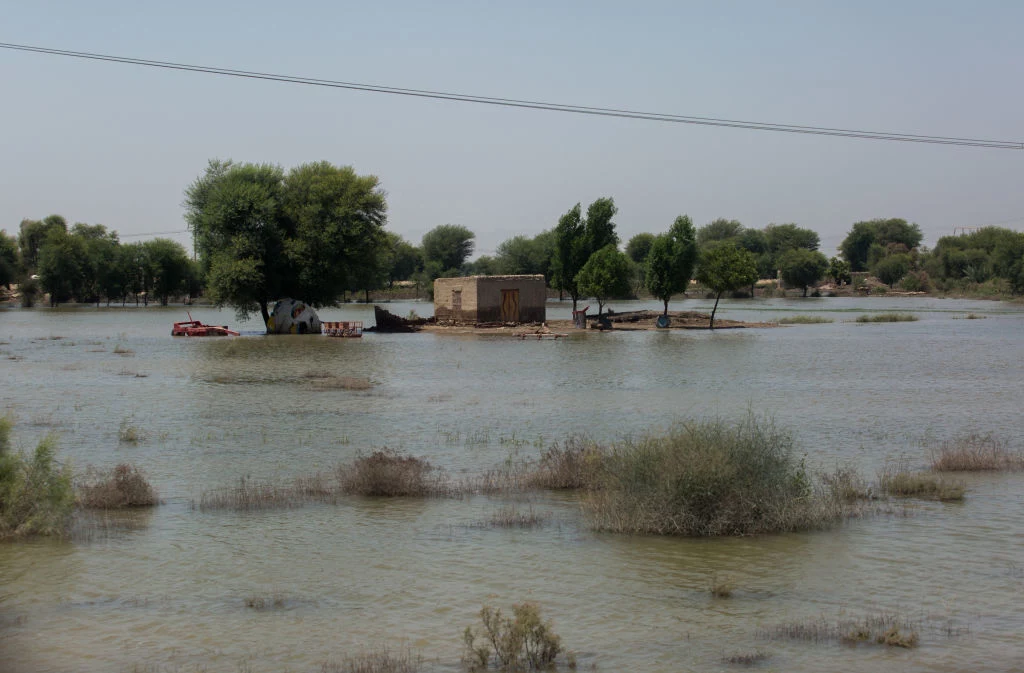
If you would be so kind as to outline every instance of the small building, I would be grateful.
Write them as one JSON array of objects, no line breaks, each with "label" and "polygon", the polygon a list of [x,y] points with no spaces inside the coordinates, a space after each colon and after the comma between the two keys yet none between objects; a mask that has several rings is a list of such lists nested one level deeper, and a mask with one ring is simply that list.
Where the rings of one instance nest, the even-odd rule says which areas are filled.
[{"label": "small building", "polygon": [[478,276],[447,278],[439,278],[434,281],[434,313],[438,322],[477,323],[500,322],[522,323],[544,322],[546,318],[545,309],[547,293],[544,275],[505,275],[501,276]]}]

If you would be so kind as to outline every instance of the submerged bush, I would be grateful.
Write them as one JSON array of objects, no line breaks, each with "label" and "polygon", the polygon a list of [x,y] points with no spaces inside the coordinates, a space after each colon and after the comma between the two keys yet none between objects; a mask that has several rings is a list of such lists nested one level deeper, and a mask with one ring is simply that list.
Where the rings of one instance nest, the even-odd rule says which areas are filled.
[{"label": "submerged bush", "polygon": [[12,451],[10,444],[11,421],[0,417],[0,539],[36,535],[60,535],[66,532],[73,509],[74,501],[70,468],[66,466],[61,467],[55,459],[56,440],[51,434],[42,439],[31,456]]},{"label": "submerged bush", "polygon": [[898,322],[910,322],[920,320],[917,316],[907,313],[882,313],[880,314],[864,314],[856,318],[856,322],[861,323],[875,323]]},{"label": "submerged bush", "polygon": [[[471,669],[486,669],[492,661],[502,671],[543,670],[553,668],[557,657],[563,650],[560,637],[555,634],[550,623],[541,620],[539,607],[532,603],[513,605],[513,617],[503,617],[501,610],[485,605],[480,612],[482,627],[475,629],[467,627],[463,636],[467,651],[466,658]],[[569,666],[574,668],[574,662],[570,660]]]},{"label": "submerged bush", "polygon": [[448,491],[443,474],[425,460],[389,449],[379,449],[367,455],[359,455],[353,463],[339,466],[336,471],[338,482],[342,492],[353,495],[372,496],[414,496],[439,495]]},{"label": "submerged bush", "polygon": [[888,463],[879,473],[878,486],[881,492],[897,497],[912,497],[945,501],[956,501],[964,499],[965,491],[965,486],[962,482],[948,480],[932,474],[910,471],[903,462]]},{"label": "submerged bush", "polygon": [[544,452],[536,466],[528,470],[526,480],[528,485],[536,488],[553,489],[577,489],[586,488],[593,485],[598,469],[603,458],[603,449],[594,443],[574,436],[561,444],[555,444]]},{"label": "submerged bush", "polygon": [[589,493],[585,508],[593,526],[600,530],[631,533],[697,536],[734,535],[789,531],[814,528],[843,517],[845,503],[826,488],[815,489],[802,462],[795,457],[793,436],[768,421],[752,415],[734,425],[721,420],[689,422],[674,426],[668,434],[623,443],[613,448],[602,462],[598,487]]},{"label": "submerged bush", "polygon": [[795,324],[815,324],[834,323],[833,319],[822,316],[806,315],[797,315],[780,318],[777,322],[780,324],[786,325]]},{"label": "submerged bush", "polygon": [[99,509],[113,509],[154,506],[160,503],[157,493],[137,467],[127,464],[120,464],[108,472],[89,471],[84,481],[78,488],[78,504],[84,508]]}]

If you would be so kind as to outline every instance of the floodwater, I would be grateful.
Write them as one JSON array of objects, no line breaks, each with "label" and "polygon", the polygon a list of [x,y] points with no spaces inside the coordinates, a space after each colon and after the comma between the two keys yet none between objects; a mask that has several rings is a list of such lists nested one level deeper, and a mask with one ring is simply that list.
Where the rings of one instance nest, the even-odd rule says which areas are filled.
[{"label": "floodwater", "polygon": [[[1024,662],[1024,474],[970,475],[965,503],[923,503],[814,533],[704,540],[599,535],[587,530],[574,496],[532,494],[532,508],[551,515],[543,528],[508,530],[475,525],[509,502],[501,498],[402,500],[357,499],[254,514],[193,509],[202,491],[251,479],[289,478],[325,469],[375,447],[394,447],[424,457],[457,476],[497,467],[510,456],[536,457],[544,446],[578,432],[608,442],[694,417],[739,418],[753,410],[794,431],[812,469],[851,464],[870,477],[890,458],[925,466],[929,446],[967,431],[993,432],[1018,449],[1024,436],[1024,305],[935,299],[832,299],[724,301],[721,317],[759,321],[810,313],[837,319],[834,323],[759,330],[587,333],[551,342],[429,334],[365,336],[362,340],[254,336],[210,340],[169,337],[171,321],[184,319],[184,308],[0,310],[1,405],[15,421],[15,444],[28,449],[48,431],[59,434],[60,455],[79,469],[133,462],[144,470],[167,502],[122,530],[69,541],[38,540],[0,545],[0,671],[318,671],[324,662],[384,645],[421,652],[428,670],[458,671],[464,627],[477,624],[479,608],[535,600],[584,669],[654,671],[738,671],[725,657],[762,652],[769,658],[756,669],[796,671],[1020,671]],[[918,623],[921,640],[916,650],[768,639],[764,633],[784,623],[855,618],[895,612]],[[370,390],[313,390],[306,382],[312,372],[369,379]],[[915,313],[919,322],[856,325],[856,315],[884,310]],[[365,305],[322,310],[324,320],[373,319]],[[713,598],[708,590],[713,573],[737,586],[731,599]],[[196,308],[193,317],[240,327],[230,312]],[[139,444],[118,443],[122,423],[142,431]],[[391,304],[393,312],[430,314],[430,304]],[[245,606],[252,596],[281,603],[264,611]],[[710,301],[686,300],[672,309],[709,309]],[[549,317],[568,317],[567,303],[551,303]],[[615,301],[616,311],[640,305]]]}]

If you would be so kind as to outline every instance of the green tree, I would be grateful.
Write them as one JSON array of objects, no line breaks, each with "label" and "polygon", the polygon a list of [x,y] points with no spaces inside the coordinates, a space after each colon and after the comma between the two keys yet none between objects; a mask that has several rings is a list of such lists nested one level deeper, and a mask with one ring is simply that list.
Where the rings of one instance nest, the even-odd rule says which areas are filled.
[{"label": "green tree", "polygon": [[779,259],[779,267],[783,281],[788,285],[803,288],[803,297],[807,296],[808,287],[815,284],[824,277],[828,269],[828,261],[824,254],[817,251],[803,248],[793,248],[783,253]]},{"label": "green tree", "polygon": [[872,273],[882,282],[888,284],[891,288],[904,277],[910,270],[910,261],[908,255],[899,254],[886,257],[879,261],[875,266]]},{"label": "green tree", "polygon": [[778,256],[792,249],[804,249],[814,251],[818,250],[820,243],[820,238],[817,232],[797,226],[796,224],[790,223],[786,224],[770,224],[764,228],[764,233],[767,249]]},{"label": "green tree", "polygon": [[550,268],[550,251],[543,248],[543,242],[540,237],[532,238],[522,235],[517,235],[504,241],[498,245],[494,260],[496,272],[502,274],[544,274]]},{"label": "green tree", "polygon": [[56,306],[74,298],[80,300],[88,294],[91,271],[88,252],[84,239],[72,235],[62,228],[52,228],[38,251],[38,272],[42,289],[50,295],[50,306]]},{"label": "green tree", "polygon": [[6,231],[0,231],[0,284],[9,289],[11,284],[17,281],[20,277],[18,245],[15,237],[7,235]]},{"label": "green tree", "polygon": [[79,301],[85,301],[98,303],[111,281],[111,276],[118,271],[116,260],[119,243],[117,233],[110,231],[103,225],[91,225],[77,222],[70,230],[71,235],[83,241],[87,254],[87,264],[85,268],[85,279]]},{"label": "green tree", "polygon": [[426,265],[438,269],[441,274],[460,269],[472,253],[474,249],[474,240],[475,234],[467,228],[461,225],[445,224],[436,227],[425,234],[422,240],[422,248]]},{"label": "green tree", "polygon": [[599,307],[598,318],[602,315],[604,302],[608,299],[629,294],[630,260],[626,255],[618,250],[614,243],[610,243],[603,248],[592,254],[577,275],[576,282],[581,294],[585,296],[592,296],[598,301]]},{"label": "green tree", "polygon": [[627,244],[625,252],[632,260],[638,264],[644,264],[650,251],[656,237],[653,233],[638,233],[631,238]]},{"label": "green tree", "polygon": [[592,202],[588,208],[585,223],[585,231],[587,259],[591,255],[609,245],[618,245],[619,238],[616,232],[616,225],[611,219],[619,212],[612,197],[603,197]]},{"label": "green tree", "polygon": [[664,302],[664,314],[667,315],[669,302],[674,294],[685,293],[692,276],[698,253],[695,231],[692,221],[688,216],[682,215],[675,220],[668,233],[655,238],[647,258],[647,270],[646,274],[647,286],[652,295]]},{"label": "green tree", "polygon": [[26,274],[30,275],[37,270],[39,250],[51,232],[59,230],[67,232],[67,222],[62,216],[53,214],[41,220],[22,220],[20,227],[18,239],[22,261]]},{"label": "green tree", "polygon": [[877,219],[855,223],[839,247],[842,256],[850,265],[853,272],[865,271],[869,268],[872,247],[877,245],[885,249],[891,244],[900,244],[906,252],[920,246],[923,236],[917,224],[908,224],[905,220],[897,218]]},{"label": "green tree", "polygon": [[728,241],[736,238],[740,236],[744,229],[743,225],[737,220],[730,220],[723,218],[718,218],[699,228],[696,233],[696,241],[702,250],[709,243],[719,241]]},{"label": "green tree", "polygon": [[241,320],[258,310],[266,323],[269,319],[269,302],[284,297],[296,297],[315,307],[333,304],[346,289],[360,266],[377,254],[384,241],[380,231],[386,221],[386,201],[375,176],[358,176],[351,167],[337,167],[325,162],[305,164],[292,169],[286,176],[278,165],[237,164],[213,160],[203,174],[186,189],[186,219],[193,233],[210,296],[218,305],[232,305]]},{"label": "green tree", "polygon": [[177,242],[162,238],[158,238],[144,242],[152,286],[153,295],[159,300],[162,306],[167,306],[170,297],[187,292],[189,276],[191,271],[191,261],[185,248]]},{"label": "green tree", "polygon": [[578,203],[561,217],[555,229],[555,248],[556,252],[554,270],[555,285],[559,290],[569,294],[573,302],[572,311],[576,312],[579,294],[576,278],[589,256],[584,238],[584,224],[581,217],[581,207]]},{"label": "green tree", "polygon": [[391,265],[388,276],[389,285],[393,285],[394,281],[408,280],[423,267],[423,255],[421,250],[398,235],[390,232],[387,234],[391,249]]},{"label": "green tree", "polygon": [[756,282],[757,278],[756,261],[752,253],[733,244],[726,243],[712,248],[703,252],[700,259],[696,278],[701,284],[716,293],[716,297],[709,325],[712,330],[720,298],[724,292],[732,292]]},{"label": "green tree", "polygon": [[852,279],[851,276],[849,263],[837,257],[832,257],[829,261],[829,266],[827,274],[832,280],[836,286],[850,283]]}]

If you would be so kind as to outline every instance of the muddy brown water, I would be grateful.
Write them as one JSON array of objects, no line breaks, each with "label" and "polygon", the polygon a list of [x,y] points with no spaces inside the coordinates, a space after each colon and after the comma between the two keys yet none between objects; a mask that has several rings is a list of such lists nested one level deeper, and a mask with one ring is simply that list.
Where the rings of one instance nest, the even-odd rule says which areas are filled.
[{"label": "muddy brown water", "polygon": [[[0,310],[1,406],[16,420],[15,444],[27,448],[48,431],[59,433],[60,455],[78,468],[134,462],[146,471],[167,503],[120,530],[67,542],[40,540],[0,545],[0,671],[317,671],[323,662],[383,645],[421,651],[428,670],[459,670],[462,629],[476,623],[480,606],[536,601],[583,666],[608,671],[729,671],[725,657],[763,651],[769,658],[758,669],[798,671],[1014,671],[1024,664],[1024,474],[970,476],[963,504],[914,503],[906,511],[856,520],[823,532],[714,540],[669,539],[596,534],[588,530],[573,497],[536,493],[531,506],[551,517],[541,529],[509,530],[475,526],[509,501],[499,498],[361,501],[255,513],[201,512],[190,507],[203,491],[249,479],[285,478],[324,469],[373,447],[388,446],[423,456],[456,475],[478,473],[577,432],[608,441],[697,416],[741,417],[753,409],[794,430],[813,469],[852,463],[869,477],[891,457],[925,466],[928,445],[969,430],[994,431],[1019,449],[1024,435],[1024,306],[1004,303],[921,299],[848,299],[724,302],[720,316],[749,322],[809,313],[837,319],[831,324],[720,332],[612,332],[543,342],[441,335],[367,335],[359,341],[310,337],[171,338],[170,323],[185,317],[180,308]],[[767,639],[763,632],[789,622],[849,619],[896,612],[918,623],[922,644],[915,650]],[[370,390],[313,389],[308,377],[325,374],[370,380]],[[914,312],[919,322],[863,325],[850,322],[863,312]],[[211,309],[195,309],[195,318],[255,332],[259,326]],[[368,307],[350,306],[321,312],[328,320],[373,319]],[[713,573],[737,586],[729,599],[714,599],[708,590]],[[122,423],[143,433],[137,445],[117,441]],[[429,315],[429,304],[401,304],[391,310]],[[245,606],[252,596],[280,603],[262,611]],[[708,301],[674,303],[674,311],[710,308]],[[551,303],[548,315],[569,314],[568,304]],[[654,305],[618,301],[617,311]]]}]

